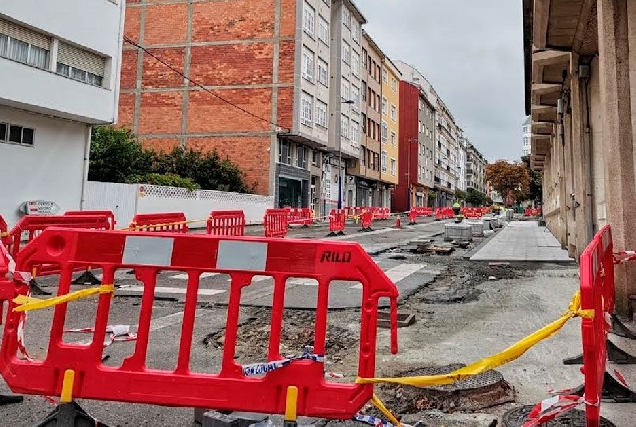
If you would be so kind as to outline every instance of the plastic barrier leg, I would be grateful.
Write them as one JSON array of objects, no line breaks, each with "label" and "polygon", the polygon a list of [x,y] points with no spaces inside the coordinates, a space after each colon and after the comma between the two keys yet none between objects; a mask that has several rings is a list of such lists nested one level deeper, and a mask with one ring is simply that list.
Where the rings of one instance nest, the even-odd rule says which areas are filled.
[{"label": "plastic barrier leg", "polygon": [[41,423],[37,424],[37,427],[106,427],[108,426],[96,420],[87,413],[75,402],[69,403],[61,403],[50,413],[47,416]]},{"label": "plastic barrier leg", "polygon": [[[609,373],[605,371],[604,376],[602,394],[602,400],[611,400],[616,403],[631,403],[636,402],[636,394],[618,381]],[[585,386],[582,385],[567,393],[572,395],[583,396],[585,393]]]},{"label": "plastic barrier leg", "polygon": [[72,283],[76,285],[81,285],[98,286],[102,284],[100,280],[92,273],[91,268],[89,268],[84,272],[76,279]]},{"label": "plastic barrier leg", "polygon": [[[610,340],[606,340],[607,355],[608,361],[614,362],[618,364],[624,365],[629,364],[636,364],[636,357],[628,353],[617,346]],[[583,353],[581,355],[574,357],[564,359],[563,362],[564,365],[583,365]]]},{"label": "plastic barrier leg", "polygon": [[46,296],[48,295],[52,295],[52,293],[44,290],[40,287],[35,279],[35,275],[29,282],[29,284],[31,291],[33,295],[42,295]]},{"label": "plastic barrier leg", "polygon": [[611,314],[612,326],[612,333],[623,338],[636,339],[636,335],[631,332],[615,314]]},{"label": "plastic barrier leg", "polygon": [[22,403],[24,398],[22,397],[24,396],[14,395],[0,395],[0,406],[12,404]]}]

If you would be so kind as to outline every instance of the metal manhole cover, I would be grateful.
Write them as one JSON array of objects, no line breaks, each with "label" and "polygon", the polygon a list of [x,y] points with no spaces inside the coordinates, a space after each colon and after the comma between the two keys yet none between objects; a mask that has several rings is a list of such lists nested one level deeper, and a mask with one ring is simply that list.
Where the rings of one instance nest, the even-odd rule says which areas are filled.
[{"label": "metal manhole cover", "polygon": [[[472,390],[492,386],[504,381],[503,375],[497,371],[491,370],[479,375],[473,376],[451,384],[440,386],[435,386],[429,387],[429,389],[450,392],[458,390]],[[466,366],[465,364],[450,364],[452,365],[429,367],[425,367],[408,373],[409,376],[425,376],[447,374]]]},{"label": "metal manhole cover", "polygon": [[[540,425],[543,427],[586,427],[585,411],[581,410],[573,410],[555,419],[542,424]],[[533,406],[531,405],[527,405],[525,406],[517,407],[505,413],[502,418],[503,423],[503,427],[521,427],[527,420],[528,416],[532,410]],[[606,419],[601,417],[600,427],[616,427],[613,423]]]},{"label": "metal manhole cover", "polygon": [[[392,396],[387,398],[387,402],[399,413],[410,414],[434,409],[449,413],[460,411],[474,411],[514,401],[514,390],[504,379],[502,374],[496,371],[489,371],[485,373],[467,378],[452,384],[422,388],[406,386],[399,386]],[[397,376],[423,376],[445,374],[450,373],[465,366],[463,363],[441,366],[420,368],[401,373]]]}]

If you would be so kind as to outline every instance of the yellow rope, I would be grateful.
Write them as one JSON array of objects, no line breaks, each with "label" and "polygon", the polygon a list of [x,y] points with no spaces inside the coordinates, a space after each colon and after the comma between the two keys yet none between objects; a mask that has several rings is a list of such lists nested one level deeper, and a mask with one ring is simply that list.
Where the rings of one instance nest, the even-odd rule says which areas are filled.
[{"label": "yellow rope", "polygon": [[47,299],[40,299],[24,295],[20,295],[13,299],[13,302],[18,305],[13,310],[16,312],[21,312],[37,310],[55,306],[61,304],[88,297],[99,294],[114,293],[114,285],[102,285],[98,287],[80,290],[67,294]]}]

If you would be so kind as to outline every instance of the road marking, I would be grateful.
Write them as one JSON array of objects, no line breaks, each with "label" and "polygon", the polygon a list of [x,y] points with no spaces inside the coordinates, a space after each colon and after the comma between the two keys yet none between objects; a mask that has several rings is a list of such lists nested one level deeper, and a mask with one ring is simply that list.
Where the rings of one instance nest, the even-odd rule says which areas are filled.
[{"label": "road marking", "polygon": [[[149,332],[153,332],[173,326],[182,323],[184,312],[180,311],[172,314],[157,318],[152,320],[149,328]],[[195,318],[198,319],[212,314],[212,310],[200,309],[195,310]],[[86,346],[92,344],[92,337],[91,339],[87,339],[76,342],[70,342],[70,344]],[[135,324],[130,327],[137,329],[139,325]]]},{"label": "road marking", "polygon": [[[167,287],[155,287],[155,294],[181,294],[185,295],[187,291],[187,288]],[[226,290],[214,289],[198,289],[198,296],[211,296],[226,292]],[[119,290],[130,292],[139,293],[143,294],[144,290],[144,286],[134,286],[121,286]]]},{"label": "road marking", "polygon": [[[401,281],[413,274],[417,272],[426,266],[426,264],[401,264],[397,266],[386,271],[385,273],[394,284],[396,284]],[[362,284],[358,284],[351,287],[351,289],[362,289]]]}]

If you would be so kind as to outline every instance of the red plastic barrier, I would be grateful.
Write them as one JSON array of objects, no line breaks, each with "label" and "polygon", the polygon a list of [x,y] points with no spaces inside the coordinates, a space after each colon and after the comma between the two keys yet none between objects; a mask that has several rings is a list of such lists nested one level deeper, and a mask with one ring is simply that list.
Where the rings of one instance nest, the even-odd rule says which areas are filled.
[{"label": "red plastic barrier", "polygon": [[112,211],[102,210],[94,210],[92,211],[68,211],[63,214],[66,216],[91,216],[95,215],[100,216],[106,216],[110,219],[111,227],[114,231],[116,224],[115,216]]},{"label": "red plastic barrier", "polygon": [[207,221],[207,234],[210,234],[218,236],[243,236],[245,233],[246,221],[244,213],[242,210],[233,211],[227,210],[229,211],[213,211],[211,212]]},{"label": "red plastic barrier", "polygon": [[344,234],[344,232],[346,225],[346,213],[344,210],[332,209],[329,215],[329,219],[330,235],[336,235],[336,234],[340,235]]},{"label": "red plastic barrier", "polygon": [[610,226],[606,226],[596,236],[580,257],[580,275],[581,309],[586,310],[594,310],[595,314],[593,319],[582,318],[583,359],[584,363],[583,370],[585,377],[586,415],[588,427],[598,427],[600,423],[600,408],[604,377],[606,368],[606,343],[608,331],[611,325],[608,321],[609,316],[614,313],[614,265],[612,235]]},{"label": "red plastic barrier", "polygon": [[286,209],[267,209],[264,218],[265,237],[286,237],[288,230],[288,213]]},{"label": "red plastic barrier", "polygon": [[3,309],[5,303],[12,300],[15,296],[14,294],[15,290],[12,282],[6,277],[9,272],[9,254],[5,246],[0,241],[0,325],[2,325],[4,316]]},{"label": "red plastic barrier", "polygon": [[373,219],[373,213],[369,211],[366,211],[361,214],[361,222],[362,230],[371,230]]},{"label": "red plastic barrier", "polygon": [[136,214],[128,228],[132,230],[155,232],[174,232],[187,233],[188,231],[187,220],[184,213],[178,212],[172,212],[168,213]]},{"label": "red plastic barrier", "polygon": [[312,210],[307,208],[284,208],[288,213],[288,225],[301,225],[305,227],[314,224],[314,215]]},{"label": "red plastic barrier", "polygon": [[[254,275],[270,275],[274,278],[271,323],[268,333],[263,335],[269,361],[281,360],[280,347],[284,309],[286,281],[289,277],[313,279],[318,282],[313,339],[314,354],[325,355],[329,291],[339,280],[356,281],[362,284],[358,377],[375,378],[378,301],[383,297],[391,300],[391,350],[397,353],[397,288],[358,243],[215,236],[170,233],[162,235],[153,233],[51,229],[42,233],[20,256],[17,262],[18,269],[28,270],[35,262],[60,263],[63,267],[57,295],[69,293],[72,265],[97,265],[103,269],[105,283],[113,283],[116,268],[135,268],[143,282],[144,293],[139,310],[137,340],[133,352],[118,368],[102,365],[103,344],[112,304],[112,295],[107,293],[98,297],[92,344],[86,345],[63,342],[64,321],[74,302],[56,305],[51,323],[48,350],[44,361],[18,358],[18,343],[23,313],[13,311],[15,304],[11,302],[1,346],[0,372],[15,393],[60,396],[65,372],[73,370],[75,380],[71,386],[73,398],[172,406],[210,408],[221,410],[281,414],[285,412],[287,388],[294,385],[298,389],[297,415],[333,419],[350,419],[373,397],[373,385],[325,382],[323,361],[300,360],[258,377],[245,377],[243,366],[236,363],[235,357],[241,292],[248,288]],[[146,367],[157,274],[160,270],[182,271],[196,277],[205,272],[218,272],[230,275],[231,281],[221,369],[218,374],[194,372],[190,362],[198,295],[198,281],[188,281],[176,367],[165,370]],[[146,253],[140,255],[135,251],[142,236]],[[26,285],[13,282],[17,293],[26,294]]]},{"label": "red plastic barrier", "polygon": [[410,224],[416,224],[417,222],[418,213],[420,208],[411,208],[411,210],[409,212],[409,216]]},{"label": "red plastic barrier", "polygon": [[[22,248],[22,237],[26,234],[27,238],[27,242],[30,242],[46,229],[50,227],[58,227],[88,229],[105,230],[111,230],[111,224],[109,215],[71,215],[67,216],[63,215],[56,216],[34,215],[26,215],[20,219],[10,232],[5,240],[6,248],[12,257],[16,258]],[[33,267],[35,268],[29,271],[34,277],[43,275],[58,274],[60,270],[59,266],[54,265],[41,264]],[[83,269],[77,268],[76,272]]]},{"label": "red plastic barrier", "polygon": [[9,229],[8,230],[8,225],[2,216],[1,214],[0,216],[0,242],[5,243],[6,243],[7,240],[9,235],[8,233]]}]

